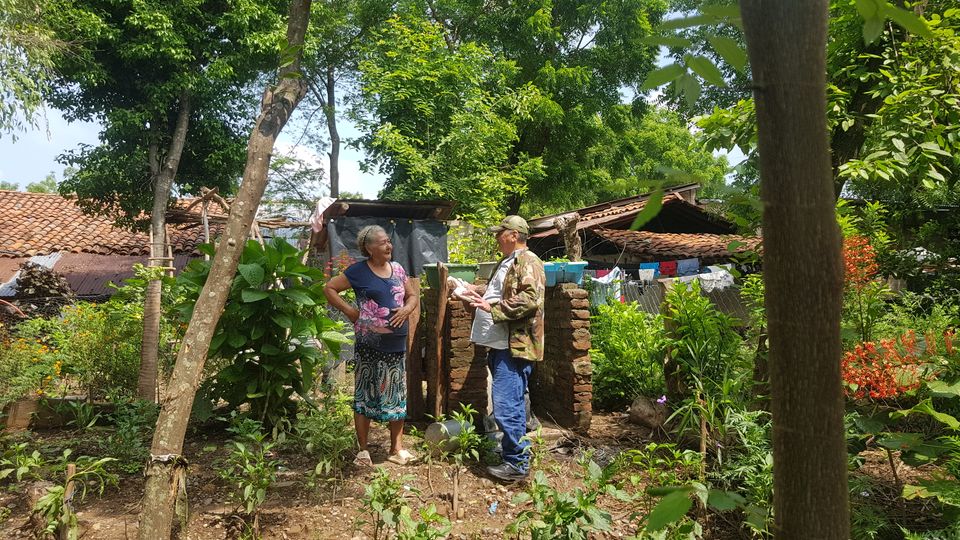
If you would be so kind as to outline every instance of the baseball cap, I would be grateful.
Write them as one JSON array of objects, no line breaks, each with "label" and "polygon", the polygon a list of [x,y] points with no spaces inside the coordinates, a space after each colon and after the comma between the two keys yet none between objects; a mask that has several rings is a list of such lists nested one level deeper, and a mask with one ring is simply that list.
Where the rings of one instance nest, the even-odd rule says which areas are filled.
[{"label": "baseball cap", "polygon": [[515,215],[511,215],[504,218],[498,226],[490,227],[488,232],[497,233],[503,230],[513,230],[525,234],[529,234],[529,228],[527,222],[522,217]]}]

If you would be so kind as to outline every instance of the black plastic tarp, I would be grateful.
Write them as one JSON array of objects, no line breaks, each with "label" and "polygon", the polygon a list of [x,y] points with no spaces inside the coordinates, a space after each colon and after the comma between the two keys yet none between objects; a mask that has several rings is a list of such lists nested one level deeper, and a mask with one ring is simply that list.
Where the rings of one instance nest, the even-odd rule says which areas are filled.
[{"label": "black plastic tarp", "polygon": [[327,227],[330,252],[334,257],[346,250],[350,256],[358,260],[362,258],[356,244],[357,233],[366,225],[381,225],[390,237],[393,245],[393,260],[401,264],[409,276],[417,276],[422,274],[424,265],[448,260],[447,235],[448,227],[444,222],[431,220],[392,219],[376,217],[344,217],[329,220]]}]

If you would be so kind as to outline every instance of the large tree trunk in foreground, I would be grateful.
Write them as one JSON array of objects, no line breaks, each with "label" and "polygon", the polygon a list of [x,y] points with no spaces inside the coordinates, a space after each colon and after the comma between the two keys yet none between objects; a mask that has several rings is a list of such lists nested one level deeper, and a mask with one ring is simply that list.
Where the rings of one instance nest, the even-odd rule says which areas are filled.
[{"label": "large tree trunk in foreground", "polygon": [[264,91],[261,111],[250,137],[247,160],[239,192],[231,207],[225,230],[213,260],[209,275],[197,301],[177,358],[167,393],[164,397],[151,448],[151,459],[146,470],[146,484],[138,534],[139,540],[157,540],[170,538],[176,496],[185,486],[186,462],[181,454],[185,433],[196,392],[201,380],[209,345],[225,305],[243,247],[265,189],[272,151],[277,137],[306,91],[306,85],[301,77],[293,76],[299,71],[302,46],[309,19],[311,0],[295,0],[291,3],[287,33],[287,44],[298,49],[295,61],[280,70],[278,84]]},{"label": "large tree trunk in foreground", "polygon": [[[165,261],[159,258],[166,257],[165,215],[174,179],[176,175],[185,143],[191,110],[189,94],[185,91],[181,95],[178,115],[173,134],[162,165],[157,151],[158,147],[156,140],[151,143],[149,155],[151,175],[154,186],[154,198],[151,216],[151,230],[152,234],[151,255],[147,266],[158,267],[172,265],[172,261]],[[141,399],[153,402],[157,397],[159,336],[161,317],[161,280],[151,280],[148,284],[144,300],[143,329],[141,345],[141,360],[138,382],[138,395]]]},{"label": "large tree trunk in foreground", "polygon": [[828,0],[791,1],[741,0],[743,21],[755,88],[763,213],[764,274],[768,320],[771,408],[773,421],[775,538],[782,539],[847,539],[849,535],[846,449],[843,422],[844,406],[839,365],[841,350],[839,331],[842,286],[841,241],[834,213],[834,198],[826,120],[825,63]]}]

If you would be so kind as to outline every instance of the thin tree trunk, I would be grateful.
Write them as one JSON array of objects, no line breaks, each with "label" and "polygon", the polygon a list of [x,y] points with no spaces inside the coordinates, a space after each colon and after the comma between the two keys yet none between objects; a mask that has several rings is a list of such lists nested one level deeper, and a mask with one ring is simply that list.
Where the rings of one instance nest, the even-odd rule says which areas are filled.
[{"label": "thin tree trunk", "polygon": [[[162,260],[166,255],[165,213],[169,201],[171,190],[185,143],[191,110],[190,97],[185,90],[181,95],[177,119],[170,143],[161,167],[156,140],[151,143],[149,151],[150,166],[154,188],[154,198],[151,216],[152,242],[148,266],[154,267],[165,266],[173,261]],[[138,395],[141,399],[153,402],[157,397],[159,335],[161,318],[161,280],[151,280],[148,284],[144,300],[143,331],[141,345],[141,361],[138,382]]]},{"label": "thin tree trunk", "polygon": [[250,136],[247,159],[243,179],[226,224],[224,233],[213,259],[209,275],[198,299],[179,351],[167,394],[163,400],[151,448],[151,459],[147,466],[145,491],[138,534],[140,540],[169,540],[177,494],[185,488],[186,463],[182,455],[183,442],[197,388],[200,384],[211,338],[216,328],[229,292],[243,247],[265,189],[273,147],[280,132],[307,91],[302,78],[295,76],[299,71],[304,39],[309,20],[311,0],[291,1],[287,32],[287,44],[298,51],[293,62],[279,70],[278,83],[264,91],[261,111]]},{"label": "thin tree trunk", "polygon": [[839,365],[841,350],[839,330],[842,283],[840,236],[834,213],[834,198],[826,120],[825,64],[828,0],[789,1],[741,0],[742,16],[754,82],[758,126],[764,242],[764,275],[768,321],[771,409],[773,422],[775,538],[782,539],[848,539],[849,533],[846,451],[843,422],[844,406]]},{"label": "thin tree trunk", "polygon": [[335,72],[333,66],[328,66],[326,72],[325,89],[326,87],[326,102],[324,107],[330,139],[329,165],[330,195],[333,198],[339,198],[339,159],[341,140],[338,132],[336,120],[335,79]]}]

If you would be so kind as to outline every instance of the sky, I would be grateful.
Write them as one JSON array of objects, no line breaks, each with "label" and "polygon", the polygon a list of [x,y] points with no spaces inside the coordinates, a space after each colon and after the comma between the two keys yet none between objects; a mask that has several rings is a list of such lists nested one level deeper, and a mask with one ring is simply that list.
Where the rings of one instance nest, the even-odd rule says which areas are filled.
[{"label": "sky", "polygon": [[[48,109],[46,113],[47,127],[19,134],[16,142],[7,134],[0,135],[0,180],[16,183],[23,189],[27,184],[44,179],[51,172],[55,173],[57,180],[61,180],[64,166],[56,161],[57,156],[69,150],[78,148],[80,144],[98,145],[99,124],[86,122],[67,122],[56,109]],[[366,198],[374,199],[386,180],[382,175],[361,173],[359,164],[363,156],[359,151],[343,146],[340,155],[340,191],[362,192]],[[320,164],[326,173],[328,159],[325,154],[318,155],[314,150],[302,144],[296,144],[301,132],[290,130],[282,133],[277,143],[277,150],[292,154],[313,164]],[[345,120],[339,120],[338,126],[342,138],[348,139],[359,135],[355,127]]]}]

